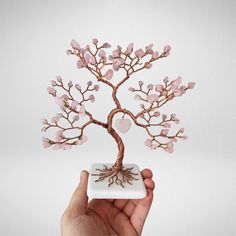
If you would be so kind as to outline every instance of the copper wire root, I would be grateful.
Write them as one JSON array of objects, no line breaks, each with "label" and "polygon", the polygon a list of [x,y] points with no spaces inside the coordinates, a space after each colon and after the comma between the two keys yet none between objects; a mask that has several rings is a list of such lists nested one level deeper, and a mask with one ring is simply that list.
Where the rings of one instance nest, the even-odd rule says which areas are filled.
[{"label": "copper wire root", "polygon": [[95,182],[103,181],[104,179],[109,178],[108,181],[108,187],[111,187],[114,183],[124,188],[124,183],[127,183],[131,185],[133,180],[139,180],[133,176],[139,175],[137,173],[133,173],[132,171],[133,167],[124,169],[124,166],[120,167],[118,167],[115,165],[110,168],[109,168],[105,165],[102,166],[105,167],[101,169],[97,169],[95,170],[101,172],[97,174],[90,174],[93,176],[98,176],[98,179],[95,180]]}]

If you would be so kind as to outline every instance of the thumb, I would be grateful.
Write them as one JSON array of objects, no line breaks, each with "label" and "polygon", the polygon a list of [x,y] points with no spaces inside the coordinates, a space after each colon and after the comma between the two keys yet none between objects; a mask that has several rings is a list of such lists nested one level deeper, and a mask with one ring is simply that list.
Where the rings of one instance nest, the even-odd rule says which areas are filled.
[{"label": "thumb", "polygon": [[70,216],[74,217],[85,214],[85,211],[87,207],[88,203],[87,189],[88,179],[88,172],[84,170],[81,173],[80,178],[80,182],[78,186],[74,192],[71,199],[68,207],[67,212]]}]

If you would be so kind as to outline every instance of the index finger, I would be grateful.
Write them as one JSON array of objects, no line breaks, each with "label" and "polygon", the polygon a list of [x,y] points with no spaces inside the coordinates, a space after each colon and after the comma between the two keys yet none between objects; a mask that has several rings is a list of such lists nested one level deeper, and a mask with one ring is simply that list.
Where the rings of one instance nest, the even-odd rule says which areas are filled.
[{"label": "index finger", "polygon": [[150,180],[153,176],[153,174],[151,170],[147,168],[146,168],[141,171],[141,172],[143,179],[145,179],[150,178]]}]

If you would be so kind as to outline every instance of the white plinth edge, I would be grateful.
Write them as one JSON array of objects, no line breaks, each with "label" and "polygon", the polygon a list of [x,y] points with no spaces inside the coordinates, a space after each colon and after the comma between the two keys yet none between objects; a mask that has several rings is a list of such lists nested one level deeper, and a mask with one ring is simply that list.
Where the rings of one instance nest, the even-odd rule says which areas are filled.
[{"label": "white plinth edge", "polygon": [[146,197],[147,193],[140,171],[139,167],[135,164],[124,164],[124,168],[129,168],[133,167],[133,168],[132,172],[138,174],[138,175],[134,177],[138,179],[139,180],[132,180],[132,185],[128,184],[129,183],[124,183],[124,189],[122,186],[118,185],[115,183],[109,187],[108,186],[108,180],[109,178],[104,179],[103,181],[95,182],[96,179],[98,179],[98,176],[93,176],[90,174],[96,174],[100,172],[95,169],[103,169],[103,168],[105,164],[108,168],[112,167],[113,164],[109,163],[95,163],[91,165],[91,167],[89,173],[88,188],[87,193],[90,199],[140,199]]}]

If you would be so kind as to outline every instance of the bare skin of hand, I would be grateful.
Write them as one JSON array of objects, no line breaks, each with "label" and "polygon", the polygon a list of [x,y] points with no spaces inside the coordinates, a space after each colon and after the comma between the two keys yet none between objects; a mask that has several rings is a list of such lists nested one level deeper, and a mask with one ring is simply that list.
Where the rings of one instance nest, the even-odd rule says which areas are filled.
[{"label": "bare skin of hand", "polygon": [[153,200],[153,192],[155,185],[154,181],[152,179],[152,173],[150,169],[145,169],[141,172],[147,191],[147,196],[143,199],[129,199],[131,200],[123,199],[93,199],[88,203],[87,191],[88,175],[88,171],[82,171],[79,185],[74,192],[69,204],[61,219],[61,236],[108,236],[112,235],[129,236],[134,236],[141,235],[144,224]]}]

